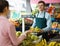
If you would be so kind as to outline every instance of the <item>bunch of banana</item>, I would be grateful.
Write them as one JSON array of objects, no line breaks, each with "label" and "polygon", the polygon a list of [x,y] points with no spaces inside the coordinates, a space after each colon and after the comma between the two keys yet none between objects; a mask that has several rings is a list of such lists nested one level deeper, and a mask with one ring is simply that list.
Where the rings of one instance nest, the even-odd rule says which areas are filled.
[{"label": "bunch of banana", "polygon": [[32,35],[31,34],[31,38],[33,41],[38,40],[38,36]]},{"label": "bunch of banana", "polygon": [[56,43],[56,45],[54,46],[60,46],[60,43]]},{"label": "bunch of banana", "polygon": [[40,40],[40,42],[35,45],[37,46],[48,46],[46,40],[44,39],[43,38],[41,42]]},{"label": "bunch of banana", "polygon": [[33,32],[40,32],[41,29],[36,26],[34,29],[34,27],[30,27],[30,30]]},{"label": "bunch of banana", "polygon": [[38,44],[37,42],[35,46],[43,46],[42,43],[43,42],[39,42]]},{"label": "bunch of banana", "polygon": [[28,34],[26,39],[22,42],[23,43],[19,45],[22,46],[35,46],[35,43],[32,42],[39,39],[38,36],[32,34]]},{"label": "bunch of banana", "polygon": [[40,27],[39,29],[36,25],[35,30],[35,32],[40,32]]},{"label": "bunch of banana", "polygon": [[22,32],[18,31],[16,33],[17,38],[18,37],[20,36]]},{"label": "bunch of banana", "polygon": [[50,42],[48,46],[55,46],[57,42]]},{"label": "bunch of banana", "polygon": [[47,46],[47,42],[45,38],[44,41],[44,46]]},{"label": "bunch of banana", "polygon": [[60,43],[56,42],[49,42],[51,43],[47,46],[60,46]]}]

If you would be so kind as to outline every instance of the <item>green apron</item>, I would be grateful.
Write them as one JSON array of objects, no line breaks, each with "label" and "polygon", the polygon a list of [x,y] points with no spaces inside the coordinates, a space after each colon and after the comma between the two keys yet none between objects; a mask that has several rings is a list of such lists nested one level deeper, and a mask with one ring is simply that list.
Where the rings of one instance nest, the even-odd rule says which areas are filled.
[{"label": "green apron", "polygon": [[44,13],[44,17],[42,18],[36,18],[36,26],[41,29],[46,27],[47,25],[47,21],[45,17],[45,11]]}]

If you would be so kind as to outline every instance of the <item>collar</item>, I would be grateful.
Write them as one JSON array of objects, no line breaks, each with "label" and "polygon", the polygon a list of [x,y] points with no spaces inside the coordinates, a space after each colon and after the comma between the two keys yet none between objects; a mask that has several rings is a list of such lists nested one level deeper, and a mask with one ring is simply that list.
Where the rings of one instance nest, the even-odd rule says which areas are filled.
[{"label": "collar", "polygon": [[46,11],[39,11],[39,13],[44,13]]},{"label": "collar", "polygon": [[6,16],[0,16],[0,18],[5,19],[7,19]]}]

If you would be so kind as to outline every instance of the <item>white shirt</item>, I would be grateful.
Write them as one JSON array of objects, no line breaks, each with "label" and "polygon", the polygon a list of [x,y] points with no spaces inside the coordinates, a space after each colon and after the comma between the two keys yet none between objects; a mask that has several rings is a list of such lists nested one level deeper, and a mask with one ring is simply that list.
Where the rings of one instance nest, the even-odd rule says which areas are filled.
[{"label": "white shirt", "polygon": [[[51,26],[51,18],[50,13],[49,15],[46,11],[45,13],[45,19],[46,17],[47,23],[47,27],[43,28],[42,30],[46,31],[50,30]],[[36,17],[41,18],[43,18],[44,16],[44,11],[42,12],[40,12],[36,14]],[[34,21],[32,27],[35,27],[36,25],[36,20],[35,22],[36,19],[34,17]],[[37,15],[38,15],[38,16],[37,17]],[[43,26],[43,25],[42,24],[42,26]]]}]

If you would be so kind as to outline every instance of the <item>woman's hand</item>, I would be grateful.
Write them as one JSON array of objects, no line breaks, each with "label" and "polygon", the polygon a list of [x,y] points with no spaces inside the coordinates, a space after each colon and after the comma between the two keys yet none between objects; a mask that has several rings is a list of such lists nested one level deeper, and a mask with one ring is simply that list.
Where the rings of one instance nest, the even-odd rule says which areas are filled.
[{"label": "woman's hand", "polygon": [[27,34],[32,33],[31,30],[28,30],[23,33],[21,34],[27,36]]},{"label": "woman's hand", "polygon": [[33,32],[31,30],[27,30],[26,32],[25,30],[25,34],[28,34]]}]

